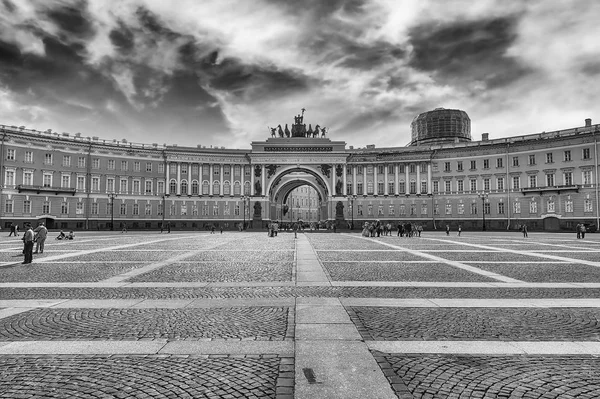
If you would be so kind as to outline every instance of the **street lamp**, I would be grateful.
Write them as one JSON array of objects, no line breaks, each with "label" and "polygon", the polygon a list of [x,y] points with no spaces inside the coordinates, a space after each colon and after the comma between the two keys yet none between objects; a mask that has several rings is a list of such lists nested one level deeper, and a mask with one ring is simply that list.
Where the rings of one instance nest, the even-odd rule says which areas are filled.
[{"label": "street lamp", "polygon": [[108,195],[107,193],[109,200],[110,198],[111,210],[111,231],[114,231],[114,198],[118,197],[116,193],[109,193]]},{"label": "street lamp", "polygon": [[354,202],[356,198],[356,195],[350,195],[352,196],[348,196],[348,201],[350,202],[351,212],[351,224],[350,229],[353,230],[354,228]]},{"label": "street lamp", "polygon": [[479,193],[478,196],[482,201],[482,212],[483,224],[482,231],[486,231],[485,212],[485,203],[488,198],[488,194],[486,193]]}]

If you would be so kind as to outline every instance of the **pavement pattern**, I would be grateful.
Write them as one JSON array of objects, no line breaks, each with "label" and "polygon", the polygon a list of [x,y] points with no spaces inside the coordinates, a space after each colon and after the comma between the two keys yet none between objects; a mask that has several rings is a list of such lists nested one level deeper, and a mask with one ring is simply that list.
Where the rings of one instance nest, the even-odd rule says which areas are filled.
[{"label": "pavement pattern", "polygon": [[444,232],[424,232],[421,237],[363,237],[356,233],[306,232],[297,235],[283,232],[269,239],[264,232],[229,232],[214,235],[202,232],[144,233],[81,232],[72,243],[48,240],[44,254],[37,254],[32,265],[22,265],[21,241],[12,237],[0,237],[0,397],[5,398],[311,398],[404,398],[600,398],[600,236],[589,234],[583,241],[570,234],[530,233],[528,239],[515,232],[488,232],[446,236]]}]

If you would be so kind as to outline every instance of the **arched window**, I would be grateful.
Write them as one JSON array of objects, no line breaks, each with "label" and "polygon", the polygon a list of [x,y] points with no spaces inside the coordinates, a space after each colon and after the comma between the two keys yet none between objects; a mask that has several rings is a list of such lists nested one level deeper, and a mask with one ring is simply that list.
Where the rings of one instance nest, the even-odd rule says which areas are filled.
[{"label": "arched window", "polygon": [[202,184],[202,195],[209,195],[209,182],[205,180]]},{"label": "arched window", "polygon": [[241,195],[241,185],[239,181],[235,181],[234,184],[234,195],[239,196]]},{"label": "arched window", "polygon": [[177,183],[175,179],[172,179],[170,182],[170,194],[172,195],[176,194],[177,190]]},{"label": "arched window", "polygon": [[188,185],[187,180],[182,180],[181,183],[181,195],[187,195],[188,193]]},{"label": "arched window", "polygon": [[244,195],[251,195],[250,184],[250,182],[246,181],[244,184]]},{"label": "arched window", "polygon": [[213,195],[220,195],[220,182],[218,181],[214,181],[213,184]]},{"label": "arched window", "polygon": [[198,195],[199,193],[199,185],[197,180],[193,180],[195,181],[192,181],[192,195]]},{"label": "arched window", "polygon": [[223,195],[229,195],[231,194],[231,190],[230,183],[229,181],[225,181],[223,187]]}]

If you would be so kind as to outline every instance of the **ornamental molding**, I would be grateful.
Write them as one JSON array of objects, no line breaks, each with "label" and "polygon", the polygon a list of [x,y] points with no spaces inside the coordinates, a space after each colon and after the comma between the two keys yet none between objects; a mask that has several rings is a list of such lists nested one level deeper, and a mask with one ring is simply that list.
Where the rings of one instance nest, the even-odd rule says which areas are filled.
[{"label": "ornamental molding", "polygon": [[343,163],[342,164],[346,162],[346,158],[341,156],[307,157],[280,157],[264,156],[260,156],[252,155],[252,164],[275,164],[284,165],[307,164],[313,164],[317,165],[320,164]]},{"label": "ornamental molding", "polygon": [[248,160],[245,158],[238,155],[233,155],[229,157],[221,155],[217,156],[190,156],[180,155],[176,156],[172,155],[168,155],[167,162],[178,162],[185,161],[193,163],[223,163],[248,164]]}]

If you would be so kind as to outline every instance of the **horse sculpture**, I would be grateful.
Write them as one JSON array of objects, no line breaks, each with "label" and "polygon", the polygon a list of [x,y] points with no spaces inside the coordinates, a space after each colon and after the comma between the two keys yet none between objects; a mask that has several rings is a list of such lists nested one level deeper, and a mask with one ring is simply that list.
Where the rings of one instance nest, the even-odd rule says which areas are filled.
[{"label": "horse sculpture", "polygon": [[318,138],[319,136],[320,127],[321,126],[317,125],[316,124],[315,129],[313,133],[313,137],[315,138]]},{"label": "horse sculpture", "polygon": [[278,133],[279,137],[283,137],[282,138],[284,137],[284,132],[281,125],[278,125]]}]

